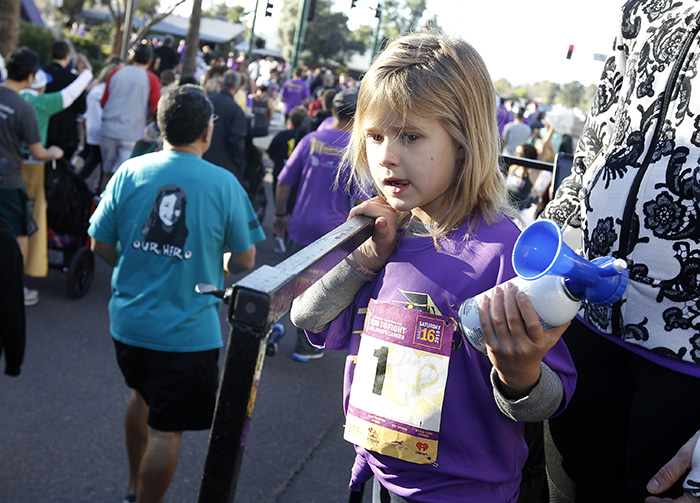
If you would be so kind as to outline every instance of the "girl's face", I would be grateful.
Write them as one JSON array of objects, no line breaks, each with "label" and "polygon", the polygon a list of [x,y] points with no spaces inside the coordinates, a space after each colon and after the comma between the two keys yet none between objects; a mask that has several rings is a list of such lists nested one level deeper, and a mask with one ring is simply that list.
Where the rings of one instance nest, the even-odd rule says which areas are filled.
[{"label": "girl's face", "polygon": [[159,216],[165,225],[170,226],[174,225],[180,217],[181,213],[181,207],[178,201],[178,197],[174,194],[163,196],[159,208]]},{"label": "girl's face", "polygon": [[388,106],[364,120],[362,126],[367,152],[367,159],[373,180],[390,205],[398,211],[410,211],[412,215],[424,223],[434,223],[436,213],[455,177],[459,160],[464,158],[464,152],[447,132],[439,120],[411,114],[405,122],[399,120],[388,108]]}]

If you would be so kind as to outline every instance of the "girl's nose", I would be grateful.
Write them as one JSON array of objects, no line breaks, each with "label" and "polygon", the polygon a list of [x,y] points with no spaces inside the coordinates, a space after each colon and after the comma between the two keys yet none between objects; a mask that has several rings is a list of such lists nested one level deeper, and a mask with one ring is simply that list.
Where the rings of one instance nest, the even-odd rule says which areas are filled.
[{"label": "girl's nose", "polygon": [[394,166],[398,164],[398,156],[396,155],[395,150],[398,146],[398,142],[385,138],[384,142],[381,149],[380,163],[385,166]]}]

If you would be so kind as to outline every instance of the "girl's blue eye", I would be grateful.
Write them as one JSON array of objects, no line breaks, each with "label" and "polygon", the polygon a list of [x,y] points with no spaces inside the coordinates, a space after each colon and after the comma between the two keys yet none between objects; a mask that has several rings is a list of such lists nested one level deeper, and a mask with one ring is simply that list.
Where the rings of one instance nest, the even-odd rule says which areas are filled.
[{"label": "girl's blue eye", "polygon": [[417,140],[418,139],[418,135],[411,133],[404,133],[402,136],[403,140],[407,142],[413,142]]}]

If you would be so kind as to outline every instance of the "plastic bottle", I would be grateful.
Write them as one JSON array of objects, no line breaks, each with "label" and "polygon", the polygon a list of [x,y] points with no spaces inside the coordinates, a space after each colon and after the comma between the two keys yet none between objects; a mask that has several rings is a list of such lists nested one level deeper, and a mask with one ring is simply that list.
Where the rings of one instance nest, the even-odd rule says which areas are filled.
[{"label": "plastic bottle", "polygon": [[[542,327],[547,330],[566,324],[576,316],[583,298],[597,305],[609,305],[622,298],[628,283],[628,273],[625,260],[609,257],[603,257],[588,261],[577,255],[563,242],[561,231],[555,222],[548,220],[538,220],[526,229],[517,240],[513,252],[513,268],[519,276],[509,281],[520,291],[526,293],[538,314]],[[464,337],[478,352],[487,353],[478,313],[478,300],[486,293],[490,298],[493,288],[461,303],[458,317]]]},{"label": "plastic bottle", "polygon": [[273,249],[275,253],[279,254],[283,254],[286,253],[286,248],[285,237],[275,236],[274,239]]}]

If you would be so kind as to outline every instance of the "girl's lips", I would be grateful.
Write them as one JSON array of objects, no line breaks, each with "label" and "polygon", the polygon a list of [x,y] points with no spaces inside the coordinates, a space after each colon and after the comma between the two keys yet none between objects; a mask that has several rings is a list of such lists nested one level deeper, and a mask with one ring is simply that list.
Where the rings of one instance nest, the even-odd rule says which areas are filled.
[{"label": "girl's lips", "polygon": [[409,186],[409,182],[406,180],[391,178],[384,180],[384,184],[388,191],[395,194],[401,193],[403,191]]}]

